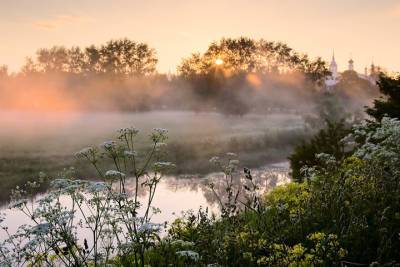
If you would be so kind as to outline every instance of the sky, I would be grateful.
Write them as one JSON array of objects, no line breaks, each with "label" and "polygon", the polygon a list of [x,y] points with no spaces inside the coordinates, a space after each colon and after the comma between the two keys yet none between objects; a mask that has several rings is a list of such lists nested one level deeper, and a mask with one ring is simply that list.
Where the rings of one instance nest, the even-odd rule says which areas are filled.
[{"label": "sky", "polygon": [[13,71],[17,70],[24,64],[26,56],[33,56],[39,48],[60,45],[68,47],[103,43],[111,39],[127,38],[140,42],[145,42],[156,49],[159,60],[158,67],[159,72],[175,71],[182,58],[194,52],[204,52],[210,43],[223,37],[240,37],[263,38],[270,41],[281,41],[286,43],[297,51],[307,53],[313,58],[319,56],[329,61],[334,50],[339,70],[345,70],[350,56],[355,60],[355,69],[361,72],[373,62],[390,71],[400,71],[400,0],[237,0],[112,0],[0,0],[0,65],[5,64]]}]

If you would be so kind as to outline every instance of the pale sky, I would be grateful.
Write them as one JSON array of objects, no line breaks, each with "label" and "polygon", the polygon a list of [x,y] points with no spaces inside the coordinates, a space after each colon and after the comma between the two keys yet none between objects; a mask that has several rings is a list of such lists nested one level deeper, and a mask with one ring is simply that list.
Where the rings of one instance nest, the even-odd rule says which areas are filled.
[{"label": "pale sky", "polygon": [[296,50],[307,53],[312,57],[320,56],[329,61],[334,50],[340,71],[347,68],[347,61],[352,54],[357,70],[361,71],[373,61],[391,71],[400,71],[400,0],[213,0],[141,0],[0,0],[0,64],[8,64],[12,70],[17,70],[24,62],[26,56],[33,56],[38,48],[56,45],[72,46],[76,45],[83,46],[102,43],[110,39],[126,37],[133,40],[147,43],[157,50],[159,61],[158,68],[160,72],[174,71],[181,59],[196,51],[204,52],[210,42],[225,37],[234,37],[243,36],[284,42]]}]

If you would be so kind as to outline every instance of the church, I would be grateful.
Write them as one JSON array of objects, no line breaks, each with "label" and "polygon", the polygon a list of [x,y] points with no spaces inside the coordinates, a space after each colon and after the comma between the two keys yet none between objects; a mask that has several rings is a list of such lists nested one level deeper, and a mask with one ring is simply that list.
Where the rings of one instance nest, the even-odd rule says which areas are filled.
[{"label": "church", "polygon": [[375,85],[379,74],[380,72],[380,68],[375,66],[373,62],[368,70],[367,66],[366,68],[365,66],[364,73],[365,74],[357,73],[354,69],[354,61],[351,57],[348,62],[348,69],[345,71],[341,73],[338,72],[338,67],[335,59],[335,55],[333,53],[332,58],[332,59],[329,66],[329,70],[332,74],[326,78],[325,81],[325,85],[328,90],[330,90],[334,89],[336,85],[340,82],[342,78],[342,74],[345,72],[351,72],[355,73],[358,77],[358,78],[363,79],[368,81],[372,84]]}]

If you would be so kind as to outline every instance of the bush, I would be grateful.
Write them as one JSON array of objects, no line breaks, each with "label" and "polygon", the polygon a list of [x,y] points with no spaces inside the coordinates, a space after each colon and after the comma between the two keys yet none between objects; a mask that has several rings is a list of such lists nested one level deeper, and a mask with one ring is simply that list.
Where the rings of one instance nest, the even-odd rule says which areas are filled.
[{"label": "bush", "polygon": [[317,154],[324,153],[334,156],[336,160],[340,161],[344,159],[345,156],[350,154],[351,151],[345,151],[345,144],[341,141],[350,133],[350,129],[344,121],[336,122],[327,121],[327,128],[321,130],[308,142],[304,142],[296,147],[293,153],[289,157],[292,178],[294,181],[301,182],[304,180],[305,175],[302,171],[303,166],[319,166],[322,162],[318,159]]}]

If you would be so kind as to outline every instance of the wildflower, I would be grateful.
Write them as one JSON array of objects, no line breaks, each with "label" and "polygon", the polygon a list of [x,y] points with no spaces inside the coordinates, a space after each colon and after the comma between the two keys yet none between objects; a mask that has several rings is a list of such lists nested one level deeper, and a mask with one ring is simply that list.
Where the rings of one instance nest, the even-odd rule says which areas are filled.
[{"label": "wildflower", "polygon": [[155,128],[154,127],[153,132],[150,136],[151,140],[155,143],[159,143],[165,141],[167,138],[167,130],[162,128]]},{"label": "wildflower", "polygon": [[19,208],[25,205],[28,201],[27,199],[18,199],[20,200],[13,201],[13,202],[9,204],[8,208],[10,209],[15,208]]},{"label": "wildflower", "polygon": [[174,164],[170,162],[155,162],[154,164],[154,168],[156,171],[160,171],[173,168],[175,167],[175,164]]},{"label": "wildflower", "polygon": [[91,154],[94,149],[93,147],[86,147],[75,153],[75,156],[79,158],[81,157],[85,157]]},{"label": "wildflower", "polygon": [[216,156],[212,157],[209,161],[211,163],[216,165],[220,164],[220,158]]},{"label": "wildflower", "polygon": [[229,163],[229,165],[235,166],[239,165],[239,160],[230,160]]},{"label": "wildflower", "polygon": [[157,148],[161,148],[166,146],[167,144],[163,142],[159,142],[161,143],[157,143]]},{"label": "wildflower", "polygon": [[31,230],[32,233],[38,235],[43,235],[48,233],[51,229],[51,224],[49,223],[42,223],[33,227]]},{"label": "wildflower", "polygon": [[126,175],[124,173],[114,170],[109,170],[105,173],[105,177],[112,180],[115,179],[124,178]]},{"label": "wildflower", "polygon": [[104,191],[108,188],[106,184],[102,182],[92,182],[88,184],[87,188],[86,188],[88,192],[92,193],[96,193]]},{"label": "wildflower", "polygon": [[82,149],[76,153],[75,152],[75,157],[79,159],[86,159],[93,163],[96,163],[97,161],[97,149],[92,147],[87,147]]},{"label": "wildflower", "polygon": [[63,189],[68,187],[71,183],[72,182],[68,179],[64,179],[60,178],[58,179],[56,179],[51,182],[51,186],[56,189]]},{"label": "wildflower", "polygon": [[183,247],[190,247],[194,246],[194,243],[189,241],[186,241],[178,239],[179,240],[175,240],[171,242],[171,244],[176,246]]},{"label": "wildflower", "polygon": [[108,151],[111,150],[115,149],[116,145],[116,142],[111,140],[112,141],[106,141],[101,144],[101,145],[104,149]]},{"label": "wildflower", "polygon": [[130,127],[126,128],[122,128],[118,131],[120,134],[120,136],[136,136],[139,132],[139,130],[137,128],[133,127]]},{"label": "wildflower", "polygon": [[225,154],[230,158],[236,158],[237,156],[237,154],[235,153],[229,152]]},{"label": "wildflower", "polygon": [[144,224],[140,227],[139,227],[138,231],[141,232],[157,232],[161,230],[162,225],[161,224],[151,223],[149,222]]},{"label": "wildflower", "polygon": [[137,154],[137,152],[133,150],[125,150],[124,153],[125,156],[130,157],[135,157]]},{"label": "wildflower", "polygon": [[196,252],[190,250],[186,250],[184,251],[177,251],[176,254],[180,256],[191,258],[192,260],[197,261],[199,258],[199,254]]}]

